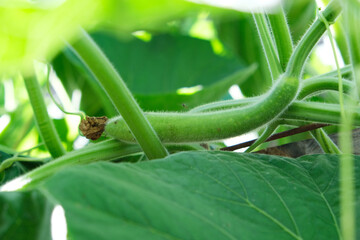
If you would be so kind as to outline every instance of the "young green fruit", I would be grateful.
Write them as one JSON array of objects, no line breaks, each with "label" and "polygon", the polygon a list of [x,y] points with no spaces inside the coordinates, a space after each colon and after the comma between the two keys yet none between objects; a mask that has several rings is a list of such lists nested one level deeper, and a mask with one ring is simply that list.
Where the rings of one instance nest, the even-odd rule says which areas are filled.
[{"label": "young green fruit", "polygon": [[[283,75],[272,88],[269,92],[261,97],[258,102],[251,105],[240,108],[236,108],[211,112],[199,113],[146,113],[147,118],[163,143],[179,143],[200,142],[213,141],[227,138],[237,136],[257,128],[272,120],[282,113],[296,97],[299,89],[299,79]],[[125,142],[134,142],[136,141],[121,115],[110,120],[106,123],[105,130],[106,135]]]}]

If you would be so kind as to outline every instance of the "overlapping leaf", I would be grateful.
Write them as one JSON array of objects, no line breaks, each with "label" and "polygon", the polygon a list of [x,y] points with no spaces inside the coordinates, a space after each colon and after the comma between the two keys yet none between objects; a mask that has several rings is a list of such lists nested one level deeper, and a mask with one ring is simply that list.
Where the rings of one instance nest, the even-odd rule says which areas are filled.
[{"label": "overlapping leaf", "polygon": [[[49,179],[41,189],[45,193],[61,203],[65,210],[70,236],[78,239],[219,239],[339,239],[339,200],[338,157],[333,155],[322,155],[306,156],[299,159],[293,159],[263,155],[227,153],[221,152],[188,152],[173,155],[165,159],[135,164],[126,164],[98,163],[64,170]],[[357,156],[356,161],[356,176],[360,175],[359,160]],[[360,182],[356,181],[356,189],[360,190]],[[357,195],[357,205],[360,205],[360,197]]]}]

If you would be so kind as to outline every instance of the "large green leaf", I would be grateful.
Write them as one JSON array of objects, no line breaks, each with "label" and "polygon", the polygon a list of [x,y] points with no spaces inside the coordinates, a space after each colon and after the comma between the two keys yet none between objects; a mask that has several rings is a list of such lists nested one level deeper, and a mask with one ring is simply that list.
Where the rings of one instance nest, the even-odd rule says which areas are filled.
[{"label": "large green leaf", "polygon": [[[75,239],[250,239],[339,239],[339,200],[338,157],[334,155],[315,155],[294,159],[263,155],[216,152],[188,152],[173,155],[164,159],[133,164],[125,163],[118,164],[108,163],[98,163],[65,169],[49,179],[41,188],[46,195],[56,200],[64,207],[70,236]],[[358,180],[360,175],[360,158],[356,157],[356,175]],[[360,183],[357,179],[356,189],[360,190]],[[359,207],[360,199],[358,194],[356,202]],[[358,207],[356,213],[360,216]]]},{"label": "large green leaf", "polygon": [[50,218],[53,205],[40,193],[36,191],[30,192],[0,192],[0,205],[1,209],[0,216],[0,239],[5,240],[47,240],[51,239],[50,230]]},{"label": "large green leaf", "polygon": [[[151,41],[145,42],[136,38],[129,40],[122,40],[112,35],[101,33],[93,34],[94,39],[99,45],[121,75],[132,92],[139,102],[140,106],[147,110],[183,110],[183,104],[189,108],[205,103],[221,99],[227,92],[231,85],[238,84],[246,80],[255,71],[255,66],[246,68],[242,62],[233,58],[227,58],[216,55],[213,51],[210,42],[185,36],[174,35],[163,35],[153,36]],[[72,71],[73,78],[82,74],[84,67],[79,66],[79,62],[75,55],[66,54],[76,67],[78,67],[78,72]],[[63,65],[68,63],[61,61],[55,61],[54,66],[59,76],[63,75]],[[181,93],[180,88],[202,86],[194,94]],[[88,73],[89,82],[93,81]]]}]

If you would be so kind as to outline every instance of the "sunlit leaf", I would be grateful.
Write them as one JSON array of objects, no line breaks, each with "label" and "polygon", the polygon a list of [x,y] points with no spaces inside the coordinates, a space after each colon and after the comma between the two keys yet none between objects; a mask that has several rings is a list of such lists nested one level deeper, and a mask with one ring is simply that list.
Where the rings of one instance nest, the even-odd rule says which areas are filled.
[{"label": "sunlit leaf", "polygon": [[281,3],[281,0],[266,0],[268,1],[260,0],[254,0],[250,1],[246,0],[187,0],[194,2],[219,7],[232,9],[240,11],[255,11],[261,9],[266,9],[273,8],[277,6]]}]

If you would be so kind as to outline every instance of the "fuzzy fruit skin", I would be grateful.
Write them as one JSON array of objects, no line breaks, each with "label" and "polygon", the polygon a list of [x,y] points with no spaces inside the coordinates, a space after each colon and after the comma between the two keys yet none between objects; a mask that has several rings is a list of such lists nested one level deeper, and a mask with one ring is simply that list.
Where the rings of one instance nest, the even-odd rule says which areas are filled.
[{"label": "fuzzy fruit skin", "polygon": [[[236,136],[257,128],[271,121],[284,111],[296,97],[299,89],[299,79],[283,75],[272,88],[268,93],[261,97],[259,101],[249,106],[211,112],[199,113],[147,113],[146,116],[163,143],[177,143],[200,142],[213,141]],[[106,135],[122,141],[131,142],[135,142],[135,139],[126,125],[122,116],[111,118],[107,123],[105,129]]]}]

